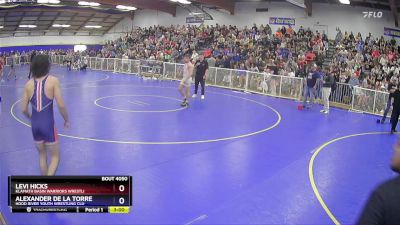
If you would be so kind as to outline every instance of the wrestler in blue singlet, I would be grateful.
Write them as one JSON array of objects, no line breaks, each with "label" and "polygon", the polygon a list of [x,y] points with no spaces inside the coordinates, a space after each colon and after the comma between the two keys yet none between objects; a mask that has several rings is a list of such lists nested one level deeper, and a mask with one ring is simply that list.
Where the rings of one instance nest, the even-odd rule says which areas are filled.
[{"label": "wrestler in blue singlet", "polygon": [[52,143],[57,141],[57,133],[54,124],[53,99],[49,99],[45,94],[45,86],[48,75],[41,81],[34,80],[34,92],[30,101],[32,108],[32,115],[31,119],[32,131],[35,142],[39,142]]}]

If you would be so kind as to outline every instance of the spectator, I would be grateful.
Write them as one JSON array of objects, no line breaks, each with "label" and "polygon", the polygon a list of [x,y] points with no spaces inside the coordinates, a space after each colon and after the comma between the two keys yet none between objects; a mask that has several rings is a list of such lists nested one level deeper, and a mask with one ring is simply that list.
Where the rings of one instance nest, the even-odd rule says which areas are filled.
[{"label": "spectator", "polygon": [[322,95],[324,107],[322,111],[321,109],[321,113],[329,114],[329,99],[332,87],[334,83],[334,79],[332,73],[333,69],[331,68],[329,72],[328,70],[324,76],[323,81]]},{"label": "spectator", "polygon": [[211,57],[207,59],[207,64],[208,62],[209,67],[215,67],[216,65],[216,58],[215,60],[214,56],[211,55]]},{"label": "spectator", "polygon": [[[303,107],[306,108],[311,108],[311,106],[313,103],[316,93],[316,85],[317,81],[320,77],[319,72],[318,74],[316,65],[313,65],[311,70],[308,74],[306,80],[306,84],[304,92],[304,96]],[[310,100],[309,105],[307,101],[307,100],[309,99]]]}]

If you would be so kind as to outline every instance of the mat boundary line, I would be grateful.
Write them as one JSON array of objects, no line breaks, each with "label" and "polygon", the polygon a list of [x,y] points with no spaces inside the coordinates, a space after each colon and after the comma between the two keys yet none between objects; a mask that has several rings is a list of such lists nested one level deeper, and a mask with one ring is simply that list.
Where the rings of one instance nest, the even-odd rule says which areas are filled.
[{"label": "mat boundary line", "polygon": [[[221,93],[210,91],[210,92],[218,95],[222,95],[229,96],[251,102],[260,105],[269,109],[278,117],[274,124],[266,128],[260,130],[245,134],[229,137],[213,139],[208,140],[186,141],[171,141],[155,142],[133,141],[122,141],[101,139],[84,137],[78,137],[78,136],[62,134],[60,132],[59,136],[69,138],[80,140],[109,143],[124,144],[149,145],[171,145],[190,144],[211,143],[215,142],[231,140],[244,138],[256,135],[273,129],[279,125],[282,119],[282,117],[278,110],[268,105],[258,101],[229,94]],[[15,106],[23,99],[19,99],[11,106],[10,111],[11,116],[18,122],[28,127],[32,127],[29,124],[23,121],[15,115],[14,110]],[[120,85],[105,85],[85,86],[88,87],[114,86],[138,86],[136,85],[127,85],[124,84]],[[159,87],[162,88],[172,89],[174,88],[168,87]],[[143,87],[158,87],[156,86],[140,86]],[[65,89],[74,88],[79,88],[77,87],[70,87]]]},{"label": "mat boundary line", "polygon": [[371,135],[390,134],[390,132],[366,132],[364,133],[360,133],[352,134],[336,138],[326,142],[317,148],[310,159],[309,164],[309,180],[313,190],[314,194],[316,197],[318,201],[326,213],[335,225],[342,225],[339,221],[333,214],[322,198],[321,194],[320,194],[315,182],[314,176],[314,172],[313,168],[314,166],[314,162],[319,153],[323,150],[328,146],[338,141],[349,138],[354,137],[369,135]]},{"label": "mat boundary line", "polygon": [[0,221],[1,225],[7,225],[7,224],[3,215],[0,210]]}]

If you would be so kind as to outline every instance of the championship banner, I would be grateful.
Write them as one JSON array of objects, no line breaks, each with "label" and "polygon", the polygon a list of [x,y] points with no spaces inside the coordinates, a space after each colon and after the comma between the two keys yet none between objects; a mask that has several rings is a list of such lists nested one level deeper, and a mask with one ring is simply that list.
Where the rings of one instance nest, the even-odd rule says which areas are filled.
[{"label": "championship banner", "polygon": [[269,24],[274,25],[289,25],[294,26],[295,24],[295,18],[286,18],[274,17],[270,17],[269,22]]},{"label": "championship banner", "polygon": [[384,35],[394,37],[400,38],[400,30],[396,29],[395,29],[384,27]]}]

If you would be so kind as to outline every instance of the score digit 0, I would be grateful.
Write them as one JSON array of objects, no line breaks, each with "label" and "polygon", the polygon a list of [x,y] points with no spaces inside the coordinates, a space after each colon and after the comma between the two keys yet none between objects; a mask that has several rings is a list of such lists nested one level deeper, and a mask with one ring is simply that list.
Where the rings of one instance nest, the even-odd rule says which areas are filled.
[{"label": "score digit 0", "polygon": [[125,188],[124,185],[120,185],[119,187],[119,191],[122,192],[124,192]]},{"label": "score digit 0", "polygon": [[125,199],[122,197],[118,199],[120,200],[119,201],[120,205],[123,205],[125,203]]}]

